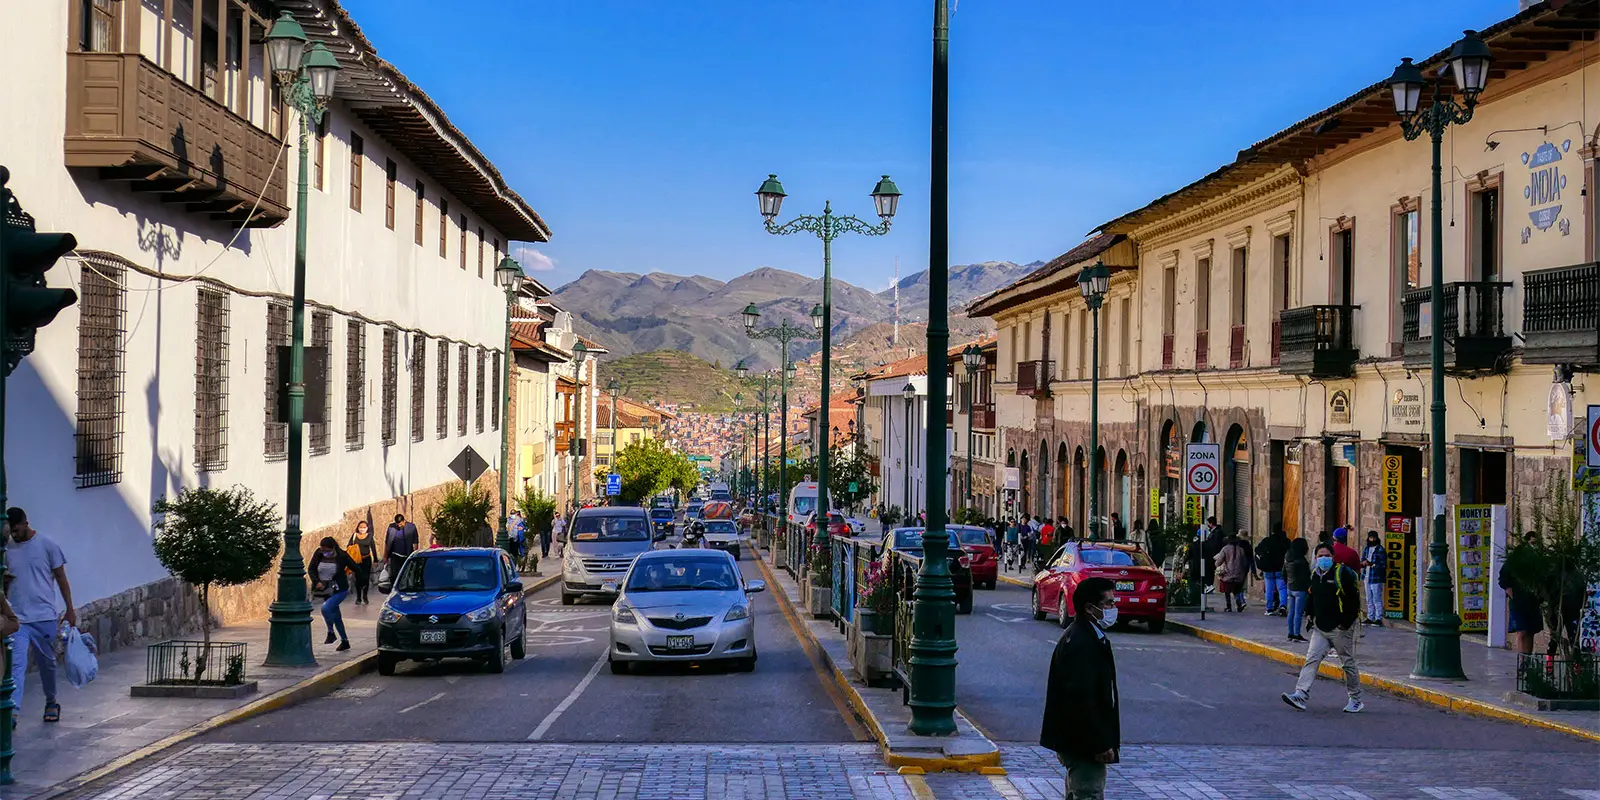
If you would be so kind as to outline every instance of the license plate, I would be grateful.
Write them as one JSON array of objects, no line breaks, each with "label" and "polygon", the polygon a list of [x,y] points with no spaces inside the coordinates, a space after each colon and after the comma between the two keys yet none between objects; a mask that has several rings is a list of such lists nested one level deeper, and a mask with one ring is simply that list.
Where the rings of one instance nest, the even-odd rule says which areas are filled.
[{"label": "license plate", "polygon": [[443,644],[446,640],[447,630],[423,630],[420,635],[420,641],[424,644]]},{"label": "license plate", "polygon": [[1115,591],[1122,592],[1131,592],[1135,590],[1135,582],[1131,581],[1117,581],[1115,584]]},{"label": "license plate", "polygon": [[694,646],[694,638],[691,634],[681,636],[667,636],[667,648],[670,650],[691,650]]}]

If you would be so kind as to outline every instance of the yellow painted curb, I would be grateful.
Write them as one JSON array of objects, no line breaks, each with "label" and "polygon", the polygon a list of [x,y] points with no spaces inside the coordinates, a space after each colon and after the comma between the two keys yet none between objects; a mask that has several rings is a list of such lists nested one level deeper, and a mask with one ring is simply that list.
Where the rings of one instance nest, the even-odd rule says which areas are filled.
[{"label": "yellow painted curb", "polygon": [[[1521,711],[1451,694],[1435,689],[1395,679],[1363,672],[1360,677],[1363,684],[1382,691],[1441,708],[1451,712],[1517,723],[1526,726],[1559,732],[1586,740],[1600,742],[1600,733],[1546,719]],[[1290,651],[1177,621],[1168,617],[1168,624],[1189,635],[1293,666],[1303,665],[1305,656]],[[1323,663],[1319,668],[1319,675],[1335,679],[1342,678],[1342,671],[1333,664]]]},{"label": "yellow painted curb", "polygon": [[1030,579],[1025,579],[1008,576],[1000,573],[997,577],[1000,581],[1030,589],[1033,587],[1033,581]]}]

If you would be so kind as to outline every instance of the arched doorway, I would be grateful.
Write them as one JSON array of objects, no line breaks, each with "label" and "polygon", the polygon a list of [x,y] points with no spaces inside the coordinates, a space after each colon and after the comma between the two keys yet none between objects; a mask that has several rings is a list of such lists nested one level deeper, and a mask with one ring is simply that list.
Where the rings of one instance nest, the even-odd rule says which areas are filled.
[{"label": "arched doorway", "polygon": [[1094,538],[1110,540],[1109,515],[1113,509],[1111,505],[1112,495],[1108,490],[1110,482],[1109,466],[1105,449],[1102,445],[1097,451],[1094,459],[1095,469],[1091,476],[1098,476],[1098,485],[1092,491],[1091,501],[1095,506],[1093,513],[1094,517],[1089,523],[1089,532]]},{"label": "arched doorway", "polygon": [[1040,440],[1038,450],[1038,456],[1036,464],[1038,472],[1037,492],[1035,492],[1036,506],[1032,511],[1036,516],[1048,517],[1050,513],[1051,490],[1050,485],[1050,449],[1046,440]]},{"label": "arched doorway", "polygon": [[1135,521],[1143,521],[1149,518],[1149,494],[1145,468],[1142,464],[1135,468],[1134,489],[1134,496],[1133,501],[1135,508],[1133,513]]},{"label": "arched doorway", "polygon": [[1161,436],[1161,445],[1162,463],[1159,478],[1159,487],[1162,500],[1162,522],[1164,527],[1182,523],[1181,473],[1183,462],[1182,452],[1175,421],[1169,419],[1164,424]]},{"label": "arched doorway", "polygon": [[1032,482],[1029,453],[1024,450],[1020,457],[1019,469],[1020,481],[1020,495],[1018,503],[1018,514],[1027,513],[1032,507],[1030,503]]},{"label": "arched doorway", "polygon": [[1114,474],[1114,494],[1116,498],[1112,508],[1117,511],[1125,529],[1131,527],[1132,522],[1131,511],[1131,478],[1126,450],[1119,450],[1116,456]]},{"label": "arched doorway", "polygon": [[1070,512],[1073,527],[1078,536],[1082,536],[1086,530],[1086,521],[1088,497],[1088,486],[1086,473],[1087,465],[1084,448],[1080,446],[1075,449],[1073,457],[1073,490],[1076,497]]},{"label": "arched doorway", "polygon": [[1223,526],[1248,538],[1252,530],[1252,478],[1250,445],[1248,434],[1242,426],[1235,424],[1228,431],[1222,451],[1223,461]]},{"label": "arched doorway", "polygon": [[1066,441],[1058,442],[1056,450],[1055,465],[1055,470],[1057,489],[1055,512],[1057,516],[1065,517],[1070,513],[1072,494],[1072,484],[1068,462],[1068,450]]}]

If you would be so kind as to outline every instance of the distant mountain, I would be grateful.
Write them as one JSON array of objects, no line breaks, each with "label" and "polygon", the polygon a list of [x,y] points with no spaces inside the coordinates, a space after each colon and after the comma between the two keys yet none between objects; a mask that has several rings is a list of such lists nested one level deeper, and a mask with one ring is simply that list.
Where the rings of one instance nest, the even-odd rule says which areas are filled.
[{"label": "distant mountain", "polygon": [[743,387],[726,365],[719,367],[686,352],[667,350],[660,350],[623,357],[607,364],[607,372],[619,378],[622,394],[631,399],[656,405],[671,404],[690,406],[700,412],[728,412],[734,410],[734,397],[743,391]]},{"label": "distant mountain", "polygon": [[[950,268],[948,287],[950,309],[963,308],[967,302],[1014,282],[1043,265],[1043,260],[1022,264],[1006,261],[991,261]],[[926,269],[900,279],[899,289],[902,320],[927,321],[929,283]],[[893,286],[877,295],[892,307],[894,291]]]}]

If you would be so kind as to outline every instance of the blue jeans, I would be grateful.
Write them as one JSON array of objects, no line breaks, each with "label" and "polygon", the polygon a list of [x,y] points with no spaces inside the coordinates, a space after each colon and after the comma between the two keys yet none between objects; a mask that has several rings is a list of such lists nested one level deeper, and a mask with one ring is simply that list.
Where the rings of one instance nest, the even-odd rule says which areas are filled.
[{"label": "blue jeans", "polygon": [[348,637],[339,606],[349,593],[349,588],[334,592],[321,606],[321,612],[330,633],[336,632],[341,641],[348,642]]},{"label": "blue jeans", "polygon": [[1263,573],[1266,610],[1272,611],[1288,603],[1288,595],[1285,573],[1281,571]]},{"label": "blue jeans", "polygon": [[1288,612],[1287,619],[1288,635],[1293,636],[1303,635],[1304,618],[1309,595],[1308,591],[1290,590],[1288,594]]},{"label": "blue jeans", "polygon": [[27,673],[30,658],[37,658],[39,676],[46,702],[55,702],[57,694],[57,658],[55,644],[59,634],[57,620],[22,623],[19,631],[9,639],[13,657],[12,679],[15,684],[13,698],[17,712],[21,712],[24,694],[24,680]]}]

